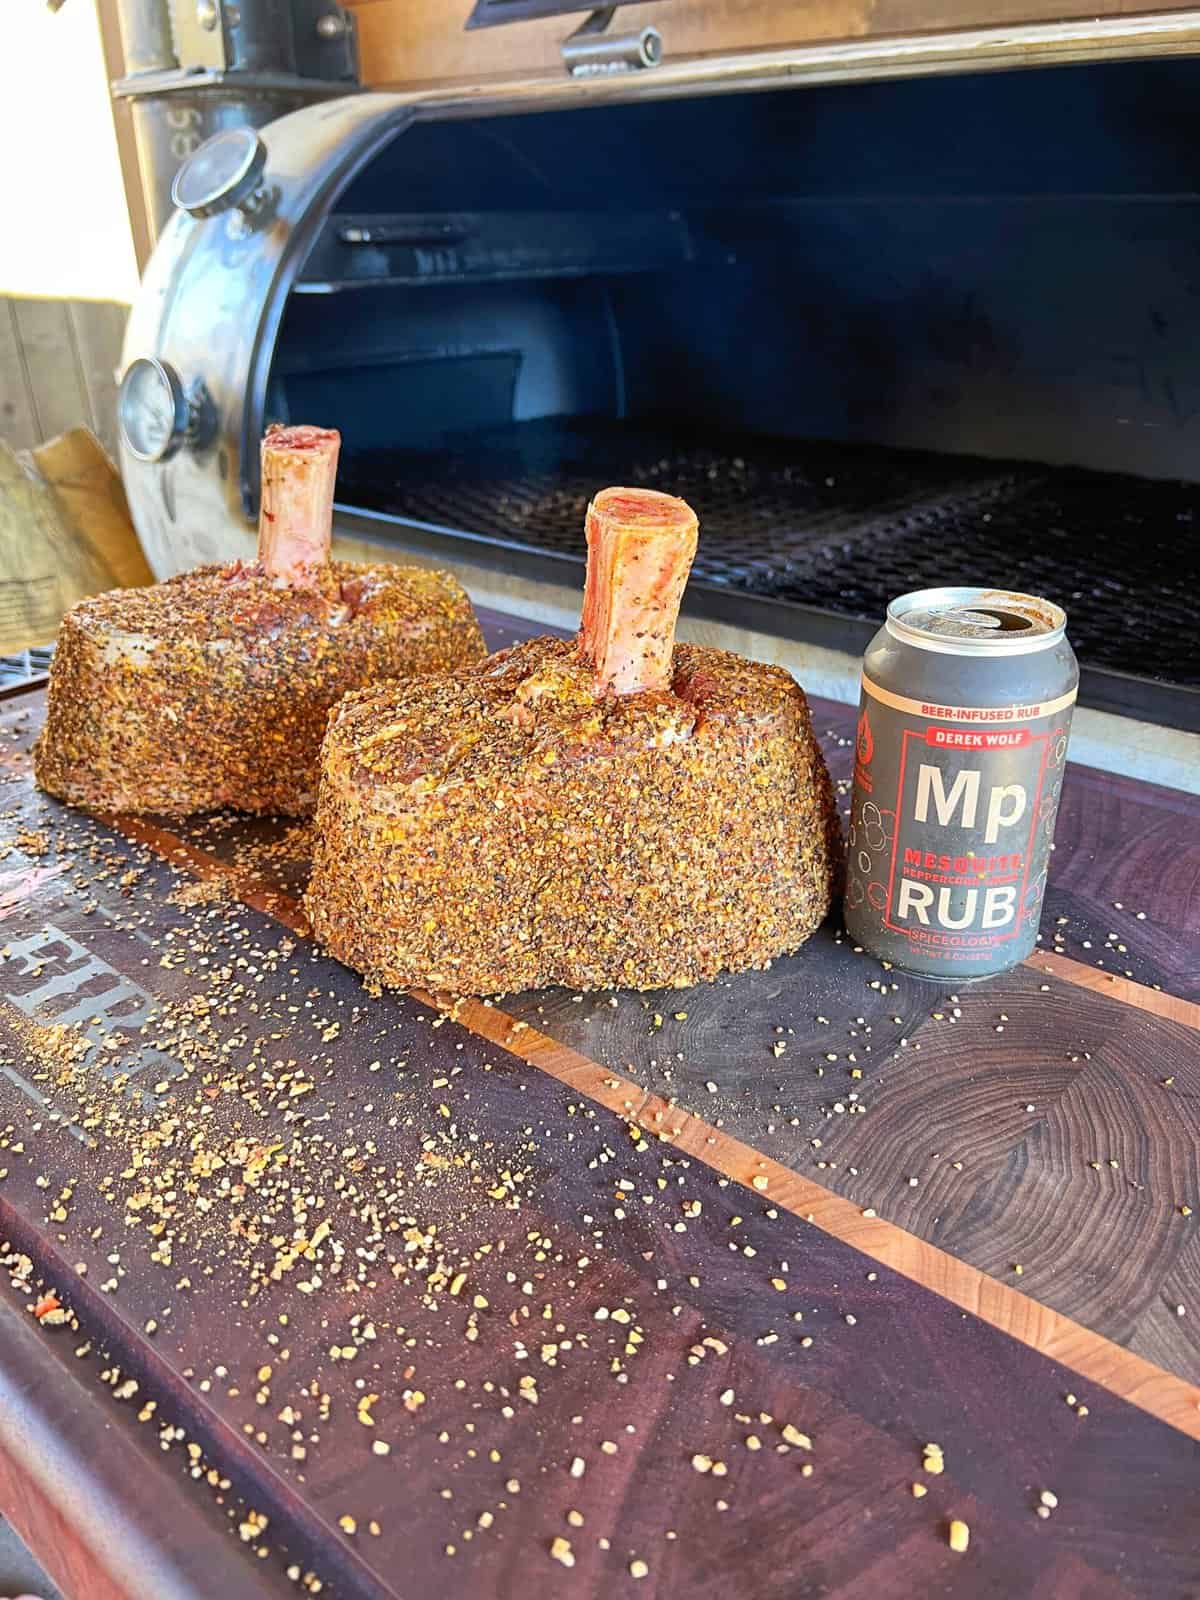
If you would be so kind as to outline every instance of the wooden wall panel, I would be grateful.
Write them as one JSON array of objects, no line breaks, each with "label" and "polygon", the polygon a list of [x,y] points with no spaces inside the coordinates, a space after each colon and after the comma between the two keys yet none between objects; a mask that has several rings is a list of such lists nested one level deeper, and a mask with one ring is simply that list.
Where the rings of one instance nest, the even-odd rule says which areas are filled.
[{"label": "wooden wall panel", "polygon": [[0,437],[13,449],[26,449],[80,425],[91,429],[114,458],[117,450],[116,409],[117,374],[128,307],[114,302],[71,301],[0,297]]},{"label": "wooden wall panel", "polygon": [[13,301],[0,298],[0,436],[15,449],[27,448],[38,442],[38,427],[27,375],[21,337],[17,326]]},{"label": "wooden wall panel", "polygon": [[115,459],[118,444],[115,411],[116,389],[124,331],[129,308],[113,302],[74,302],[68,304],[72,332],[90,411],[90,427]]},{"label": "wooden wall panel", "polygon": [[16,325],[25,357],[26,373],[41,436],[50,437],[77,425],[91,414],[72,330],[67,302],[21,298],[13,301]]},{"label": "wooden wall panel", "polygon": [[[653,22],[662,31],[668,60],[715,53],[873,38],[943,30],[1088,19],[1181,14],[1194,8],[1162,5],[1131,5],[1122,0],[1103,0],[1086,7],[1077,0],[655,0],[629,10],[629,24]],[[583,13],[468,32],[463,31],[474,0],[346,0],[358,21],[364,83],[372,86],[422,84],[446,80],[476,82],[490,77],[561,71],[560,42],[582,19]]]}]

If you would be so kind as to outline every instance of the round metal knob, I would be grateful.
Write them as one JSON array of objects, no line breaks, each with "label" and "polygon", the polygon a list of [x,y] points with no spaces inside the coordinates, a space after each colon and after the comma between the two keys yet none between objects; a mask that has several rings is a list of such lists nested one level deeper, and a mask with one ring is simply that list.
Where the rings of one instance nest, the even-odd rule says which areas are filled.
[{"label": "round metal knob", "polygon": [[172,185],[172,198],[176,206],[196,218],[210,217],[238,206],[249,200],[259,187],[267,156],[266,148],[258,134],[249,127],[236,127],[214,134],[181,164]]},{"label": "round metal knob", "polygon": [[186,437],[190,421],[190,407],[179,374],[167,363],[146,356],[132,361],[121,379],[118,398],[118,421],[123,442],[135,459],[151,463],[163,461],[173,454]]}]

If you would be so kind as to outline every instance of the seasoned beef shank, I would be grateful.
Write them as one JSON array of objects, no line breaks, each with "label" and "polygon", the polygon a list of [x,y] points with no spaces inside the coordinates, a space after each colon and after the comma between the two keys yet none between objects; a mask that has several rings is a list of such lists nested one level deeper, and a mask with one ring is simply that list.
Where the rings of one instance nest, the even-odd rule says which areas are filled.
[{"label": "seasoned beef shank", "polygon": [[681,500],[651,491],[608,489],[587,512],[588,566],[581,630],[575,641],[535,638],[463,670],[377,686],[348,696],[331,719],[323,750],[314,871],[306,903],[315,931],[333,955],[386,983],[484,995],[560,983],[578,988],[679,986],[765,962],[800,945],[826,916],[840,857],[840,838],[829,777],[814,737],[805,696],[787,672],[716,649],[673,643],[678,606],[696,545],[696,517]]},{"label": "seasoned beef shank", "polygon": [[269,429],[262,446],[262,499],[257,563],[199,568],[155,586],[102,594],[75,605],[62,621],[50,679],[46,727],[35,749],[36,781],[64,801],[95,808],[180,815],[224,807],[254,812],[308,814],[315,801],[319,749],[329,710],[348,691],[381,679],[472,663],[484,654],[483,640],[466,595],[450,574],[407,567],[330,561],[333,490],[339,441],[337,432],[307,426]]}]

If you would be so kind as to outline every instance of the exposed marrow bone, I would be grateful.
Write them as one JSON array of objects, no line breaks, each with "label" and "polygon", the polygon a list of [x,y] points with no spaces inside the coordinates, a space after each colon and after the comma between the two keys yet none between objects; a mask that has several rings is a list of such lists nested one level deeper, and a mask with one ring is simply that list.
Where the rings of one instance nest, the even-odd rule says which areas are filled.
[{"label": "exposed marrow bone", "polygon": [[657,491],[615,487],[602,490],[589,505],[586,522],[588,562],[579,641],[580,658],[594,669],[594,689],[623,695],[670,688],[675,628],[682,596],[697,546],[698,520],[684,500]]},{"label": "exposed marrow bone", "polygon": [[263,438],[261,449],[261,495],[258,537],[258,560],[266,574],[293,588],[313,588],[330,559],[333,499],[340,439],[338,431],[309,426],[271,426]]}]

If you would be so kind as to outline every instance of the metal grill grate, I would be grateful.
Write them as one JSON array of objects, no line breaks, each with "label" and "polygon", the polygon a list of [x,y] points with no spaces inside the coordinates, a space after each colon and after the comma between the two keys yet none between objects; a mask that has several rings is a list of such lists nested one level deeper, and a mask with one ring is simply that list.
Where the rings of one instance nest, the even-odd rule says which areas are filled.
[{"label": "metal grill grate", "polygon": [[0,689],[5,690],[15,688],[47,675],[54,646],[29,648],[14,655],[0,657]]},{"label": "metal grill grate", "polygon": [[382,451],[348,460],[341,481],[342,500],[364,508],[584,559],[583,518],[588,496],[606,482],[656,486],[689,499],[701,516],[701,542],[693,574],[700,582],[871,620],[880,618],[889,598],[926,585],[983,582],[1040,593],[1066,606],[1076,651],[1088,665],[1200,687],[1200,632],[1195,623],[1195,596],[1200,590],[1200,485],[825,442],[744,440],[729,448],[626,424],[531,422],[470,437],[457,449],[431,454]]}]

